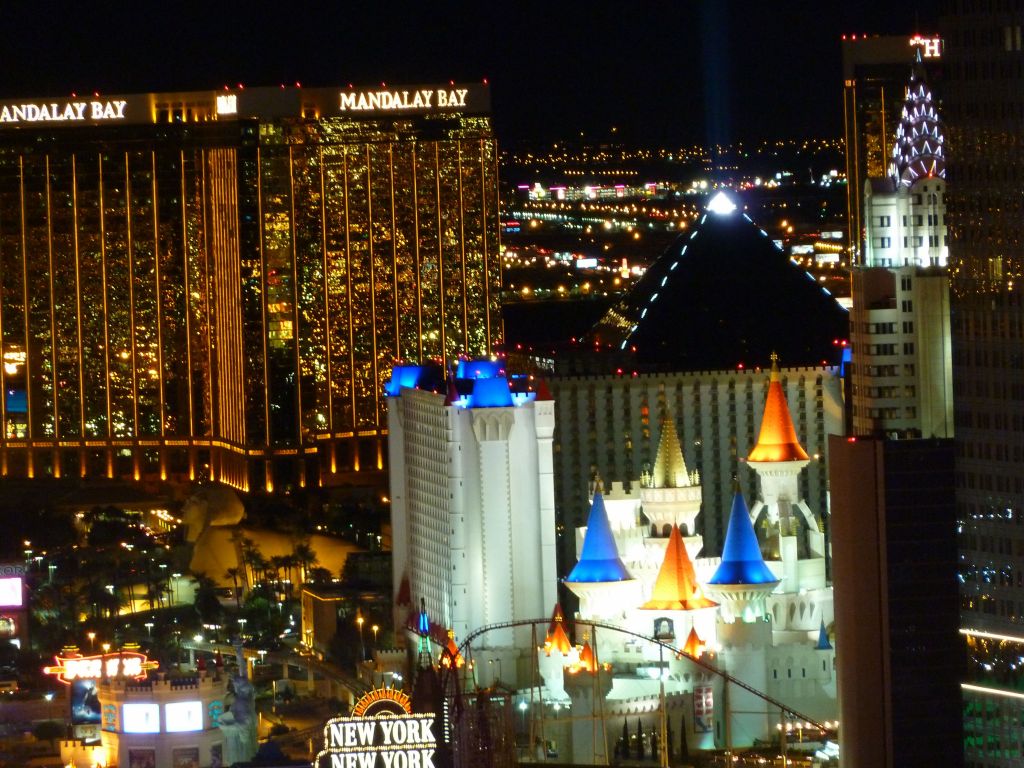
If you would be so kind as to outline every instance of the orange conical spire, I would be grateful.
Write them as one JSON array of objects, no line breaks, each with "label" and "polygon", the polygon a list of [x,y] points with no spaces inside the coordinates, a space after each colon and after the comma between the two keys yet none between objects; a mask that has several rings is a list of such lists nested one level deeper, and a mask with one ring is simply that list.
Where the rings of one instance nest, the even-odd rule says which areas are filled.
[{"label": "orange conical spire", "polygon": [[776,354],[772,353],[772,362],[769,386],[758,441],[747,457],[748,462],[779,462],[808,460],[808,455],[799,443],[781,384]]},{"label": "orange conical spire", "polygon": [[564,614],[559,602],[556,602],[549,624],[548,633],[549,635],[555,631],[555,627],[557,623],[564,622]]},{"label": "orange conical spire", "polygon": [[700,639],[695,630],[695,628],[691,628],[685,644],[682,649],[683,654],[693,657],[699,657],[705,648],[704,641]]},{"label": "orange conical spire", "polygon": [[668,542],[664,559],[652,592],[651,599],[639,607],[648,610],[692,610],[700,608],[712,607],[717,604],[705,597],[698,584],[692,563],[687,553],[678,525],[673,525]]},{"label": "orange conical spire", "polygon": [[597,666],[593,651],[588,640],[585,639],[580,653],[579,660],[579,666],[589,672],[593,673],[597,671]]},{"label": "orange conical spire", "polygon": [[442,665],[446,667],[454,665],[455,668],[461,668],[465,663],[454,638],[454,630],[448,629],[448,638],[446,646],[446,653],[442,653],[441,661]]},{"label": "orange conical spire", "polygon": [[549,631],[546,637],[544,649],[549,657],[553,650],[556,650],[564,655],[569,653],[572,648],[572,645],[564,629],[563,616],[562,610],[560,604],[556,604]]}]

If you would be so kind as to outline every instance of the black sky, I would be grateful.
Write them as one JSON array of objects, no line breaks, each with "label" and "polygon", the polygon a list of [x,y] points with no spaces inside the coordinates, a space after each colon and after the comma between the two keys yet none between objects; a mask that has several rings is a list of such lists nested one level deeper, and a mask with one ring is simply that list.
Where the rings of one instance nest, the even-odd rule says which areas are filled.
[{"label": "black sky", "polygon": [[0,35],[0,97],[56,96],[97,90],[108,93],[219,87],[227,83],[325,85],[490,80],[498,136],[504,141],[585,135],[600,139],[614,125],[626,140],[659,143],[839,135],[841,127],[840,35],[844,33],[903,33],[935,31],[937,21],[934,1],[845,2],[706,0],[666,2],[558,2],[401,3],[376,0],[342,0],[327,3],[293,0],[265,3],[211,2],[204,8],[182,2],[86,3],[12,1],[4,4]]}]

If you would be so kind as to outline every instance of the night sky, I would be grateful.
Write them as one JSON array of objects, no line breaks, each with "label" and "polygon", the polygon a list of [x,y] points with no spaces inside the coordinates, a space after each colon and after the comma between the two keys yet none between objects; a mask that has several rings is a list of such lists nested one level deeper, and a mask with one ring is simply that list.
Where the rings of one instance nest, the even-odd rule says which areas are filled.
[{"label": "night sky", "polygon": [[690,1],[662,2],[546,2],[412,3],[366,0],[211,3],[199,14],[194,3],[55,3],[14,1],[3,4],[1,97],[60,96],[75,91],[117,93],[211,88],[241,82],[249,86],[299,82],[318,85],[490,80],[498,137],[506,143],[521,139],[604,138],[615,125],[618,137],[630,142],[663,144],[841,135],[840,34],[932,32],[937,29],[936,3],[913,0],[826,2]]}]

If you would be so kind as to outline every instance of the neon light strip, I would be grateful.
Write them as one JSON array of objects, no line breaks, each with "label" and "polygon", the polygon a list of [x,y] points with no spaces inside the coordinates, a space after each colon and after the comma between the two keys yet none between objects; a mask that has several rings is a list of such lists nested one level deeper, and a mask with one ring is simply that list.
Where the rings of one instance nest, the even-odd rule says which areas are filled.
[{"label": "neon light strip", "polygon": [[960,683],[963,690],[1001,697],[1019,699],[1024,699],[1024,693],[1019,693],[984,687],[966,683]]},{"label": "neon light strip", "polygon": [[1015,636],[989,632],[967,628],[960,628],[959,633],[964,635],[1004,641],[1020,643],[1024,643],[1024,636]]}]

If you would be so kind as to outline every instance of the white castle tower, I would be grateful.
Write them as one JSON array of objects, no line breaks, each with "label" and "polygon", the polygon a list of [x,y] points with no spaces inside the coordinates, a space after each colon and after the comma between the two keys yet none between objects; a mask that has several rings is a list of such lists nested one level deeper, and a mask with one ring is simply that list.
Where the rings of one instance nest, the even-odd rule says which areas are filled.
[{"label": "white castle tower", "polygon": [[[551,442],[554,426],[554,404],[543,385],[535,392],[513,388],[498,364],[490,361],[463,362],[446,383],[436,370],[420,366],[397,367],[387,388],[395,602],[416,605],[422,600],[430,617],[441,625],[431,632],[443,638],[450,627],[459,641],[477,627],[543,616],[556,601],[555,529]],[[500,672],[505,683],[516,681],[516,659],[531,646],[529,628],[506,629],[484,634],[475,658],[506,662],[480,667]],[[396,627],[402,626],[406,617],[397,616]]]}]

